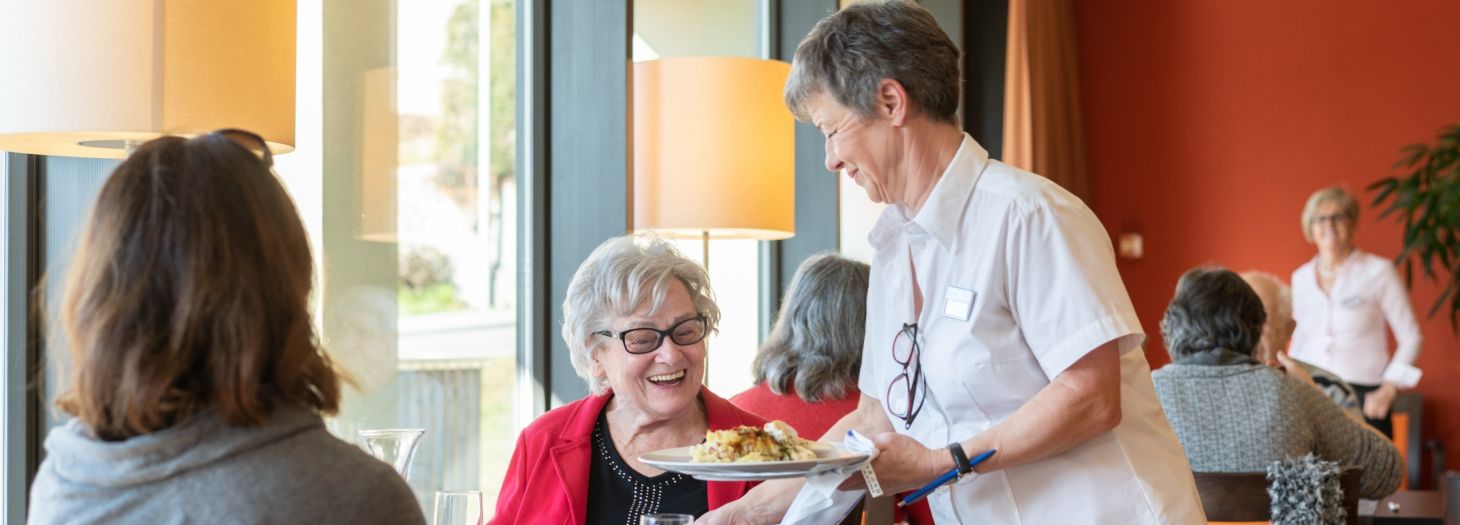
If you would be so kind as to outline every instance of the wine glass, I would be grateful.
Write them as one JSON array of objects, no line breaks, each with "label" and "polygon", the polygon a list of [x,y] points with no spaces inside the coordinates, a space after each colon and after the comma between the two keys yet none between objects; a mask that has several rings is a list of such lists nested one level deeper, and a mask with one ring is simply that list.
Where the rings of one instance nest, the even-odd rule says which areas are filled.
[{"label": "wine glass", "polygon": [[425,431],[424,429],[374,429],[359,431],[359,435],[364,443],[368,453],[392,466],[402,477],[408,481],[411,467],[419,440]]},{"label": "wine glass", "polygon": [[641,515],[639,522],[640,525],[690,525],[694,520],[694,516],[687,514],[676,514],[663,513],[659,514],[649,514]]},{"label": "wine glass", "polygon": [[482,495],[480,491],[435,491],[433,525],[483,525],[484,521]]}]

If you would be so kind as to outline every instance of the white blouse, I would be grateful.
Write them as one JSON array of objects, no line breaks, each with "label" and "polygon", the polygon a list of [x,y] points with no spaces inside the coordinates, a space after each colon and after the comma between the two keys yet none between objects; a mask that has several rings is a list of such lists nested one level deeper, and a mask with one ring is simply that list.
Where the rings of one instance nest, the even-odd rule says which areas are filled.
[{"label": "white blouse", "polygon": [[[1202,523],[1204,518],[1186,457],[1158,402],[1140,344],[1145,338],[1116,267],[1108,233],[1084,203],[1045,178],[993,161],[968,135],[916,218],[908,219],[901,205],[886,208],[868,238],[876,250],[869,284],[867,324],[859,386],[863,394],[880,399],[894,429],[934,449],[975,436],[1004,421],[1074,362],[1106,342],[1119,341],[1122,421],[1112,430],[1051,458],[970,477],[927,498],[938,523],[1101,524]],[[907,398],[902,382],[894,382],[905,368],[892,356],[893,343],[904,324],[916,322],[927,395],[918,394],[923,406],[909,428],[888,400]],[[910,264],[914,265],[925,307],[915,319]]]},{"label": "white blouse", "polygon": [[[1291,356],[1334,372],[1349,383],[1372,386],[1387,382],[1401,388],[1412,388],[1419,380],[1422,372],[1413,366],[1420,351],[1421,333],[1402,281],[1390,260],[1355,249],[1339,266],[1329,294],[1318,286],[1316,257],[1296,270],[1292,276],[1293,316],[1297,324],[1289,352]],[[1384,328],[1387,323],[1397,342],[1397,348],[1391,359]]]}]

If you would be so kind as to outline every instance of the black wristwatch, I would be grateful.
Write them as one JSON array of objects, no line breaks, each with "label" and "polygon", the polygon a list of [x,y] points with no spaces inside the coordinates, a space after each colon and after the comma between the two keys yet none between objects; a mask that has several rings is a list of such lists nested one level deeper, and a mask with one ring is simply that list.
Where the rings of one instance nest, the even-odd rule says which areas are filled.
[{"label": "black wristwatch", "polygon": [[955,442],[948,444],[947,448],[953,457],[955,465],[959,478],[966,476],[972,472],[972,468],[966,455],[960,443]]}]

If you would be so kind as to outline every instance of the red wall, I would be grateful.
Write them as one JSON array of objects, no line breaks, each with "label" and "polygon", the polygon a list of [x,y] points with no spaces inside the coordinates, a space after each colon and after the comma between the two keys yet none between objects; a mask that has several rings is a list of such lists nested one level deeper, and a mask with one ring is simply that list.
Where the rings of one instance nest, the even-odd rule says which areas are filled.
[{"label": "red wall", "polygon": [[[1399,225],[1374,213],[1367,184],[1385,175],[1404,144],[1432,141],[1442,126],[1460,123],[1460,45],[1454,37],[1460,24],[1460,2],[1453,0],[1353,1],[1104,0],[1076,3],[1082,102],[1092,191],[1091,206],[1114,236],[1130,230],[1144,234],[1146,257],[1119,265],[1151,343],[1146,350],[1154,368],[1169,361],[1159,336],[1159,321],[1180,274],[1190,267],[1212,262],[1237,270],[1265,270],[1285,278],[1315,253],[1303,238],[1299,219],[1306,196],[1321,187],[1338,183],[1359,195],[1362,205],[1356,240],[1361,249],[1385,256],[1396,255],[1400,247]],[[1417,390],[1425,396],[1425,438],[1443,441],[1453,468],[1460,467],[1460,345],[1444,317],[1424,318],[1439,289],[1419,279],[1411,297],[1425,337],[1418,365],[1426,373]]]}]

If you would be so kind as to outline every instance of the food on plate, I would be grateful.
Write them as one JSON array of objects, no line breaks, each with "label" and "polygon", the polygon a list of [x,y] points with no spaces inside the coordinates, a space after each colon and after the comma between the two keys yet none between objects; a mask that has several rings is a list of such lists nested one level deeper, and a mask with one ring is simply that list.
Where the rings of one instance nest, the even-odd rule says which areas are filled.
[{"label": "food on plate", "polygon": [[690,448],[692,461],[698,463],[724,463],[747,462],[815,460],[817,456],[810,446],[810,441],[798,437],[796,431],[784,422],[777,420],[765,424],[763,428],[742,425],[731,429],[707,431],[705,441]]}]

